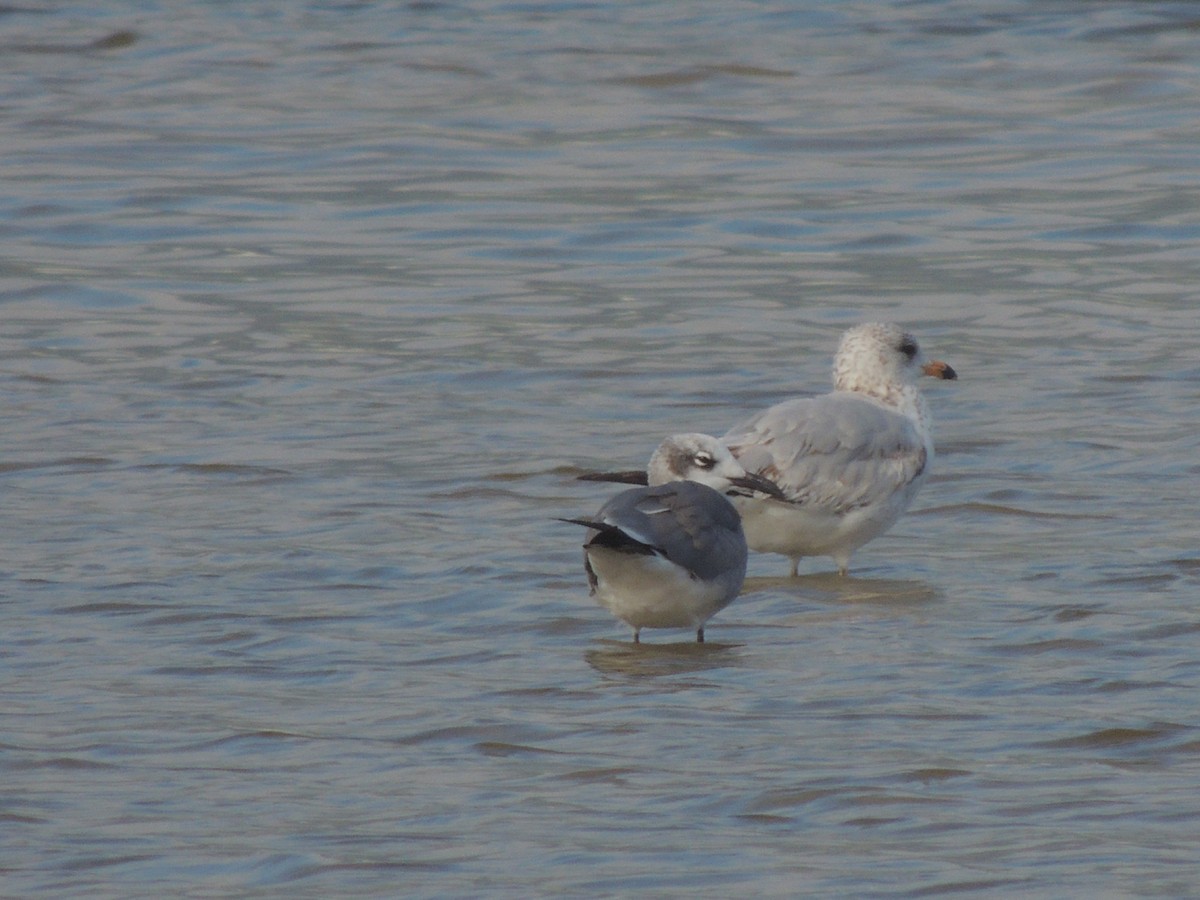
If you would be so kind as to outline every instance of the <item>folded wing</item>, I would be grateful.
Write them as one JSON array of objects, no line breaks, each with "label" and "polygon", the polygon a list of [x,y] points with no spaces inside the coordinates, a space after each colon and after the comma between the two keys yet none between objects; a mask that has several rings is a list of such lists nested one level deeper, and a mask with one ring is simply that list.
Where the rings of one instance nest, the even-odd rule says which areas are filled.
[{"label": "folded wing", "polygon": [[616,496],[601,509],[595,519],[610,527],[615,527],[644,548],[649,548],[691,572],[697,579],[712,580],[745,557],[745,546],[738,514],[730,503],[717,492],[703,485],[683,481],[652,487],[630,489]]},{"label": "folded wing", "polygon": [[837,515],[881,501],[920,478],[928,462],[928,450],[910,419],[869,399],[843,391],[819,397],[786,401],[761,412],[725,434],[722,439],[748,471],[767,476],[783,490],[789,502],[814,505]]}]

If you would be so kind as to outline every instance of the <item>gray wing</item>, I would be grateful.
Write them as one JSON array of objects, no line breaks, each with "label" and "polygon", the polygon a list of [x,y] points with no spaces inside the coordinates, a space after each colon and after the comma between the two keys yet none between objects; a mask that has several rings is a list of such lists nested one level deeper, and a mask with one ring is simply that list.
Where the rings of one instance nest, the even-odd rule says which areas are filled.
[{"label": "gray wing", "polygon": [[832,393],[820,397],[789,400],[769,408],[726,433],[721,439],[748,471],[763,474],[780,486],[791,502],[815,505],[839,514],[883,499],[910,484],[925,471],[928,450],[911,420],[870,400],[847,393]]},{"label": "gray wing", "polygon": [[745,565],[747,552],[739,516],[730,502],[718,492],[706,486],[692,482],[680,481],[654,487],[636,488],[621,493],[605,504],[596,516],[597,520],[619,527],[626,534],[645,545],[655,548],[667,558],[705,580],[710,580],[731,569]]}]

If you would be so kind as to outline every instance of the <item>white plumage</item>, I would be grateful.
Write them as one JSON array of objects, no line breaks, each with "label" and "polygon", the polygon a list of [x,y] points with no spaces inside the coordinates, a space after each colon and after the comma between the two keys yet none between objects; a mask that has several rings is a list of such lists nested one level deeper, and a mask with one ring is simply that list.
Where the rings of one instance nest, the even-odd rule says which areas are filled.
[{"label": "white plumage", "polygon": [[896,324],[869,323],[848,330],[842,338],[834,363],[834,391],[819,397],[789,400],[768,408],[727,432],[721,439],[747,471],[773,481],[783,493],[783,499],[762,496],[734,498],[750,549],[789,556],[795,576],[800,557],[829,555],[844,575],[854,551],[889,528],[905,511],[923,484],[934,456],[930,413],[915,380],[923,373],[946,380],[958,377],[945,362],[925,360],[915,339]]}]

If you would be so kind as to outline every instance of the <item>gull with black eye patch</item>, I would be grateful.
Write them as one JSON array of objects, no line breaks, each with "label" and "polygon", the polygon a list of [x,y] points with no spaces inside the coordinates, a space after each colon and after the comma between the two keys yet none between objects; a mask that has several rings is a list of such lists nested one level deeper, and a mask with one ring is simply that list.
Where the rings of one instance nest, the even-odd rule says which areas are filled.
[{"label": "gull with black eye patch", "polygon": [[629,489],[609,500],[594,517],[561,520],[589,528],[584,547],[584,562],[592,597],[632,628],[636,644],[643,628],[695,628],[697,642],[704,642],[704,623],[736,598],[741,589],[747,564],[747,547],[739,516],[725,493],[749,495],[763,492],[782,498],[780,490],[763,477],[748,474],[728,450],[712,436],[684,433],[667,439],[654,451],[645,474],[648,486]]},{"label": "gull with black eye patch", "polygon": [[925,359],[915,338],[896,324],[870,323],[851,328],[843,336],[834,361],[834,391],[817,397],[787,400],[762,411],[720,438],[747,471],[765,477],[778,486],[785,497],[758,496],[732,499],[741,514],[749,547],[755,551],[782,554],[790,559],[793,576],[803,556],[830,556],[844,576],[853,552],[891,527],[907,509],[927,477],[934,454],[930,412],[915,380],[921,374],[952,381],[958,374],[945,362]]}]

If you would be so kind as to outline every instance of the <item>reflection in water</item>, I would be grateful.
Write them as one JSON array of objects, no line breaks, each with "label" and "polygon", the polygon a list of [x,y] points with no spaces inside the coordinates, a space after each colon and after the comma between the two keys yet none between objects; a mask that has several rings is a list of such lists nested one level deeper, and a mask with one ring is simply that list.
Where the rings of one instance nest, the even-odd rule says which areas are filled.
[{"label": "reflection in water", "polygon": [[738,657],[734,651],[742,645],[732,644],[685,642],[661,644],[603,641],[604,647],[588,650],[585,654],[586,661],[599,672],[634,676],[669,676],[727,667],[738,664]]},{"label": "reflection in water", "polygon": [[943,591],[922,581],[905,579],[878,579],[843,576],[831,572],[795,577],[753,577],[745,579],[743,595],[760,592],[770,592],[800,595],[805,599],[826,603],[850,603],[873,604],[890,607],[918,606],[942,601],[945,596]]}]

